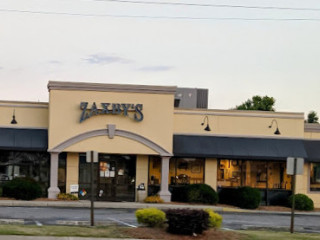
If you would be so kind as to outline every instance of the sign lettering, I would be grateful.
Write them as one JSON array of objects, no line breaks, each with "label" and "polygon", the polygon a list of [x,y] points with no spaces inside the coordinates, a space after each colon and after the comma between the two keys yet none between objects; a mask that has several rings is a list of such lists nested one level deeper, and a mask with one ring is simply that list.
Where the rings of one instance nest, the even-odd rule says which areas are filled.
[{"label": "sign lettering", "polygon": [[80,104],[80,108],[82,111],[80,118],[80,123],[81,123],[87,119],[91,118],[92,116],[99,115],[120,115],[122,114],[123,116],[130,117],[129,111],[133,113],[133,119],[138,122],[142,121],[144,117],[143,113],[142,112],[143,108],[143,104],[132,104],[124,103],[126,104],[118,103],[100,103],[101,107],[102,108],[98,108],[96,103],[94,101],[89,109],[88,104],[89,106],[88,102],[81,102]]}]

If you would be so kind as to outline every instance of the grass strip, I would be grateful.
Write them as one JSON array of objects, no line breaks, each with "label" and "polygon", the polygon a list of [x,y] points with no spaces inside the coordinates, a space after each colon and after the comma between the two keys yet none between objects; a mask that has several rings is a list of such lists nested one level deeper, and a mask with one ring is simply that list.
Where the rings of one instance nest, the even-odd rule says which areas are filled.
[{"label": "grass strip", "polygon": [[13,235],[36,236],[45,236],[68,237],[72,236],[81,237],[109,238],[127,238],[129,237],[124,231],[120,231],[125,227],[111,226],[99,226],[95,227],[83,226],[45,226],[23,225],[0,225],[0,235]]}]

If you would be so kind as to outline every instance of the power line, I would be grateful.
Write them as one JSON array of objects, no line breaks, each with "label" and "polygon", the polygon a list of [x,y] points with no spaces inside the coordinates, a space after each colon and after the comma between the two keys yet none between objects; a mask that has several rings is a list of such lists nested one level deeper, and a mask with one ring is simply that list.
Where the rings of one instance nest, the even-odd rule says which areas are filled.
[{"label": "power line", "polygon": [[140,1],[120,0],[95,0],[94,1],[111,2],[124,3],[137,4],[141,4],[162,5],[168,5],[187,6],[208,7],[230,8],[238,8],[253,9],[274,10],[287,10],[306,11],[320,11],[320,8],[302,8],[282,7],[263,6],[259,6],[239,5],[219,4],[208,4],[190,3],[170,2],[162,2]]},{"label": "power line", "polygon": [[184,20],[210,20],[225,21],[223,20],[230,21],[316,21],[314,22],[320,21],[320,18],[248,18],[226,17],[199,17],[177,16],[158,16],[136,15],[124,15],[102,14],[88,14],[80,13],[60,12],[38,11],[25,10],[9,9],[0,9],[0,12],[4,12],[23,13],[31,14],[54,15],[61,15],[72,16],[95,17],[99,17],[122,18],[128,18],[161,19]]}]

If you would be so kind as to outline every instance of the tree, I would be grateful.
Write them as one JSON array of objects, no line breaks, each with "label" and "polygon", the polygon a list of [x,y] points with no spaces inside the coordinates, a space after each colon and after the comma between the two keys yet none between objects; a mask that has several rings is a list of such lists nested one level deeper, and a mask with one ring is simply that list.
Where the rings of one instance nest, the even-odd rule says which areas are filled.
[{"label": "tree", "polygon": [[257,96],[253,96],[252,99],[249,99],[240,105],[235,107],[238,110],[252,110],[269,111],[275,111],[275,109],[273,107],[275,103],[275,99],[272,97],[265,96],[263,97],[256,95]]},{"label": "tree", "polygon": [[310,123],[319,123],[318,120],[319,119],[316,112],[314,111],[310,111],[308,115],[307,122]]}]

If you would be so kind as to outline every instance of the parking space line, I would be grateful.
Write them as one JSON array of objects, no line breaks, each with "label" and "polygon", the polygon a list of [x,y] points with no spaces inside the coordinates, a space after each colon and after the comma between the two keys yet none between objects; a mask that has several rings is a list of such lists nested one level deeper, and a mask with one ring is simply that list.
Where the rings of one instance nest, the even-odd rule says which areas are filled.
[{"label": "parking space line", "polygon": [[129,224],[119,220],[112,218],[108,218],[109,220],[122,224],[133,228],[137,228],[137,226]]}]

